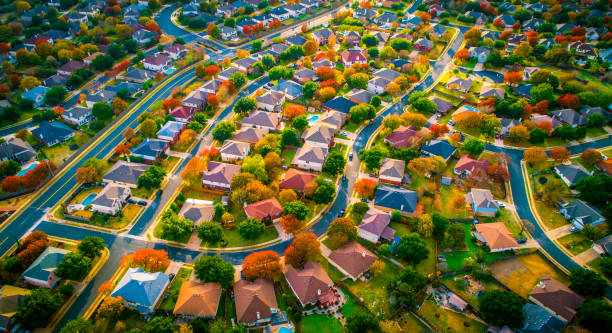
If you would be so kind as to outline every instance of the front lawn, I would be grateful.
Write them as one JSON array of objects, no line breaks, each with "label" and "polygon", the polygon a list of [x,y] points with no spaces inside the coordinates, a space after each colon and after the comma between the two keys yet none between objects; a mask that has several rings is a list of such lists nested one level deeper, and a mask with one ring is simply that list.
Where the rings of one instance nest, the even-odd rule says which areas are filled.
[{"label": "front lawn", "polygon": [[587,137],[597,137],[602,136],[608,134],[608,132],[603,128],[596,128],[588,127],[587,130]]},{"label": "front lawn", "polygon": [[347,121],[343,128],[343,130],[347,131],[348,132],[355,133],[357,130],[361,125],[362,124],[357,124],[351,121]]},{"label": "front lawn", "polygon": [[583,232],[575,232],[564,236],[557,239],[565,248],[569,250],[572,254],[577,255],[591,248],[593,242],[586,237]]},{"label": "front lawn", "polygon": [[147,189],[143,187],[138,187],[136,188],[131,188],[131,192],[133,197],[141,198],[144,199],[148,199],[154,194],[157,189],[153,188],[151,189]]},{"label": "front lawn", "polygon": [[169,311],[173,311],[181,289],[183,283],[189,280],[193,269],[182,267],[178,272],[172,281],[163,301],[162,302],[159,307],[159,309]]},{"label": "front lawn", "polygon": [[[246,239],[241,236],[236,229],[232,230],[227,229],[223,228],[223,238],[227,241],[227,245],[224,247],[240,247],[256,245],[262,243],[273,240],[278,237],[278,232],[274,226],[268,226],[260,236],[254,239]],[[217,243],[202,242],[201,247],[219,247],[221,246]]]},{"label": "front lawn", "polygon": [[53,162],[54,165],[59,166],[73,153],[69,147],[76,144],[73,138],[63,143],[57,144],[51,147],[43,146],[40,150],[41,154],[48,159]]},{"label": "front lawn", "polygon": [[454,331],[469,333],[481,333],[486,331],[487,325],[481,322],[466,316],[460,313],[454,312],[440,307],[432,301],[428,300],[423,303],[423,305],[418,309],[417,313],[422,317],[439,332],[447,332]]},{"label": "front lawn", "polygon": [[143,207],[133,204],[128,203],[123,207],[121,216],[110,216],[102,214],[98,214],[90,223],[91,224],[97,226],[114,229],[120,229],[124,227],[130,223],[135,217]]},{"label": "front lawn", "polygon": [[[465,243],[467,247],[467,250],[464,250],[448,252],[443,253],[446,259],[449,271],[454,271],[459,270],[463,268],[463,260],[469,257],[474,258],[478,252],[483,251],[479,246],[472,241],[472,233],[471,235],[472,228],[471,224],[462,224],[465,231]],[[501,258],[506,257],[510,255],[503,252],[488,252],[484,262],[491,262]]]},{"label": "front lawn", "polygon": [[535,200],[535,204],[536,208],[541,220],[550,231],[563,226],[568,223],[566,219],[557,211],[556,207],[551,206],[539,200]]},{"label": "front lawn", "polygon": [[169,174],[174,167],[180,160],[180,158],[174,156],[170,156],[161,162],[162,166],[166,171]]}]

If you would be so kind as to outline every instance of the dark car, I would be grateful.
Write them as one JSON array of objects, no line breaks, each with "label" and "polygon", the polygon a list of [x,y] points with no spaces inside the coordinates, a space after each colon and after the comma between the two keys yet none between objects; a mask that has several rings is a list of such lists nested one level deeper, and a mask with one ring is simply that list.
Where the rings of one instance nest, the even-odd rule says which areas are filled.
[{"label": "dark car", "polygon": [[361,201],[367,203],[368,203],[368,199],[366,198],[361,198]]},{"label": "dark car", "polygon": [[345,209],[341,209],[338,214],[338,217],[342,217],[344,215],[345,211]]},{"label": "dark car", "polygon": [[518,242],[516,243],[523,244],[527,242],[527,239],[524,238],[521,238],[516,240]]},{"label": "dark car", "polygon": [[157,196],[161,196],[163,192],[163,191],[162,189],[158,190],[157,195]]},{"label": "dark car", "polygon": [[349,155],[349,160],[352,161],[353,157],[353,153],[351,152]]}]

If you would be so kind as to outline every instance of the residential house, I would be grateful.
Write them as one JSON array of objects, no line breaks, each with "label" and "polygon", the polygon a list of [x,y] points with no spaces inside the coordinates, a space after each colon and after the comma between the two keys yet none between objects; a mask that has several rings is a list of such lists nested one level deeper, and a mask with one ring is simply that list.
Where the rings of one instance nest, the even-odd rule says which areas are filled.
[{"label": "residential house", "polygon": [[171,63],[171,58],[167,55],[163,53],[156,53],[145,57],[143,63],[145,69],[157,72],[164,71],[168,69]]},{"label": "residential house", "polygon": [[377,14],[376,10],[368,8],[365,8],[359,7],[354,10],[353,11],[353,18],[360,20],[372,21],[376,16]]},{"label": "residential house", "polygon": [[447,304],[453,309],[460,312],[464,311],[465,309],[468,305],[469,304],[455,294],[451,293],[447,300]]},{"label": "residential house", "polygon": [[116,95],[116,92],[114,91],[103,89],[105,90],[101,90],[97,91],[93,94],[87,95],[85,99],[86,106],[89,108],[93,108],[95,104],[100,102],[105,103],[111,105]]},{"label": "residential house", "polygon": [[407,16],[403,18],[401,22],[401,25],[405,26],[408,29],[414,29],[422,23],[423,21],[420,17],[416,16]]},{"label": "residential house", "polygon": [[46,41],[52,45],[54,44],[54,42],[52,38],[48,36],[39,34],[37,34],[32,37],[25,40],[23,43],[24,46],[32,51],[34,50],[37,43],[42,41]]},{"label": "residential house", "polygon": [[446,10],[441,6],[438,4],[434,4],[429,6],[429,10],[432,17],[438,17],[439,15],[440,14]]},{"label": "residential house", "polygon": [[159,272],[152,273],[144,271],[141,267],[136,268],[129,268],[112,292],[110,297],[122,297],[125,306],[133,309],[145,314],[151,314],[161,301],[166,290],[169,284],[169,278],[166,274]]},{"label": "residential house", "polygon": [[237,141],[231,140],[225,140],[220,150],[221,160],[227,162],[231,162],[244,159],[250,152],[250,144],[246,142]]},{"label": "residential house", "polygon": [[540,26],[546,22],[543,19],[533,18],[522,23],[522,31],[528,32],[531,31],[538,31]]},{"label": "residential house", "polygon": [[233,15],[234,13],[238,12],[238,8],[234,6],[231,4],[226,4],[218,7],[217,10],[216,15],[220,17],[229,17]]},{"label": "residential house", "polygon": [[196,112],[196,108],[181,105],[176,107],[169,113],[176,121],[181,122],[187,124],[193,120],[193,117]]},{"label": "residential house", "polygon": [[317,30],[312,33],[313,40],[314,40],[320,45],[327,45],[329,41],[329,37],[330,38],[333,36],[335,39],[335,35],[332,30],[326,28],[318,30]]},{"label": "residential house", "polygon": [[421,140],[421,136],[415,128],[411,126],[400,126],[383,140],[394,148],[408,148],[413,147],[419,144]]},{"label": "residential house", "polygon": [[382,14],[374,19],[374,23],[379,26],[379,27],[384,29],[389,28],[393,25],[392,24],[398,20],[398,16],[392,12],[384,11]]},{"label": "residential house", "polygon": [[259,278],[252,282],[247,280],[240,280],[233,285],[235,298],[236,318],[239,323],[243,323],[248,326],[254,326],[263,324],[271,321],[272,313],[278,311],[278,306],[274,289],[274,285],[272,281],[263,278]]},{"label": "residential house", "polygon": [[315,124],[303,132],[301,139],[304,143],[309,145],[328,149],[332,146],[333,142],[335,129],[324,125]]},{"label": "residential house", "polygon": [[301,46],[302,45],[307,41],[304,37],[297,35],[296,35],[289,37],[285,38],[285,43],[290,46],[299,45]]},{"label": "residential house", "polygon": [[91,207],[92,211],[104,214],[115,216],[124,206],[131,195],[130,187],[112,184],[109,184],[104,187],[91,202]]},{"label": "residential house", "polygon": [[575,56],[585,58],[589,60],[593,60],[597,59],[597,53],[595,48],[591,45],[580,42],[576,42],[574,43],[569,45],[568,47],[575,50],[574,53]]},{"label": "residential house", "polygon": [[133,157],[140,158],[144,160],[145,162],[152,163],[161,158],[163,155],[168,153],[169,147],[169,141],[151,138],[147,138],[141,142],[139,146],[131,149],[131,153]]},{"label": "residential house", "polygon": [[332,127],[334,130],[336,132],[341,129],[344,124],[346,120],[346,114],[340,112],[334,111],[329,111],[321,115],[317,122],[329,127]]},{"label": "residential house", "polygon": [[484,98],[493,97],[497,99],[504,99],[505,94],[505,90],[501,88],[496,88],[489,84],[483,84],[479,93],[480,98]]},{"label": "residential house", "polygon": [[427,156],[441,156],[446,162],[453,155],[456,150],[456,148],[447,141],[445,140],[432,139],[423,146],[421,150],[421,153]]},{"label": "residential house", "polygon": [[318,305],[322,307],[332,305],[337,298],[333,289],[334,285],[326,272],[318,262],[314,261],[308,261],[301,270],[288,265],[284,274],[288,284],[298,299],[302,307],[309,305]]},{"label": "residential house", "polygon": [[59,143],[62,143],[68,140],[74,136],[74,130],[69,127],[63,123],[59,121],[47,122],[49,121],[41,121],[38,127],[31,131],[32,134],[41,141],[48,147],[53,146]]},{"label": "residential house", "polygon": [[395,210],[400,211],[403,215],[412,216],[417,211],[418,197],[417,192],[401,188],[391,187],[385,185],[381,185],[376,189],[375,196],[374,207],[387,212]]},{"label": "residential house", "polygon": [[296,169],[290,167],[287,172],[283,175],[282,179],[279,184],[279,188],[284,189],[291,189],[299,193],[303,193],[307,186],[313,182],[318,176],[314,174]]},{"label": "residential house", "polygon": [[548,6],[540,2],[534,2],[536,3],[528,4],[524,7],[524,8],[530,11],[540,13],[548,9]]},{"label": "residential house", "polygon": [[584,105],[580,110],[581,114],[588,118],[589,117],[594,114],[599,114],[603,116],[606,120],[606,122],[608,122],[612,120],[612,113],[608,112],[608,111],[603,109],[600,107],[594,107],[586,105]]},{"label": "residential house", "polygon": [[186,124],[184,122],[172,121],[167,121],[161,128],[157,133],[157,138],[172,143],[177,141],[182,131],[186,128]]},{"label": "residential house", "polygon": [[422,38],[419,38],[414,44],[414,49],[415,49],[423,53],[427,53],[430,52],[434,45],[434,44],[431,40]]},{"label": "residential house", "polygon": [[323,67],[335,68],[336,67],[334,62],[329,61],[331,60],[325,59],[321,59],[319,60],[314,62],[313,65],[313,70],[315,70],[315,72],[318,68]]},{"label": "residential house", "polygon": [[81,61],[73,60],[72,60],[68,62],[59,67],[57,71],[58,73],[59,74],[67,77],[71,76],[73,72],[77,69],[81,68],[85,68],[87,67],[85,63]]},{"label": "residential house", "polygon": [[294,4],[282,7],[288,12],[290,17],[296,18],[306,13],[306,8],[300,4],[296,3],[294,3]]},{"label": "residential house", "polygon": [[375,94],[379,95],[383,94],[386,90],[387,87],[392,81],[386,78],[382,77],[374,77],[368,81],[367,87],[368,91],[369,91]]},{"label": "residential house", "polygon": [[433,95],[428,98],[436,104],[436,112],[441,114],[445,114],[454,107],[454,104],[444,99],[438,97],[434,95]]},{"label": "residential house", "polygon": [[38,86],[31,89],[25,91],[21,96],[22,99],[28,99],[32,100],[33,104],[33,107],[36,108],[41,107],[44,103],[46,93],[50,90],[50,88],[41,86]]},{"label": "residential house", "polygon": [[358,236],[368,241],[376,244],[380,241],[390,242],[394,240],[395,230],[389,227],[391,215],[387,212],[381,211],[375,208],[370,208],[364,216],[358,228]]},{"label": "residential house", "polygon": [[240,172],[241,168],[239,165],[230,164],[212,161],[209,161],[207,167],[207,171],[203,173],[202,178],[203,183],[204,187],[220,191],[226,191],[226,192],[231,190],[231,181],[234,175]]},{"label": "residential house", "polygon": [[443,25],[439,24],[434,24],[431,29],[430,31],[437,37],[441,39],[446,32],[448,30]]},{"label": "residential house", "polygon": [[591,246],[595,251],[597,253],[601,256],[610,255],[612,254],[612,234],[610,234],[606,236],[594,242],[595,243]]},{"label": "residential house", "polygon": [[0,161],[14,160],[22,164],[29,161],[37,156],[36,151],[27,143],[18,138],[11,138],[0,144]]},{"label": "residential house", "polygon": [[293,159],[291,164],[295,166],[304,170],[312,170],[321,172],[324,163],[328,153],[328,149],[326,148],[305,144],[298,149]]},{"label": "residential house", "polygon": [[0,332],[16,332],[18,329],[18,325],[12,320],[23,301],[24,297],[30,293],[30,290],[12,286],[7,284],[5,284],[0,290]]},{"label": "residential house", "polygon": [[531,84],[519,84],[518,86],[513,89],[513,92],[519,96],[526,99],[530,101],[531,99],[531,95],[530,93],[532,86]]},{"label": "residential house", "polygon": [[204,91],[201,86],[200,88],[196,89],[191,92],[183,99],[181,103],[183,107],[190,108],[194,110],[201,110],[205,107],[209,95],[215,93],[211,93]]},{"label": "residential house", "polygon": [[529,299],[535,303],[545,308],[555,314],[566,322],[572,321],[576,314],[576,310],[581,304],[585,302],[585,299],[560,282],[547,275],[543,275],[539,282],[532,290],[529,295]]},{"label": "residential house", "polygon": [[595,164],[596,168],[602,172],[603,172],[612,177],[612,159],[605,159]]},{"label": "residential house", "polygon": [[482,189],[472,188],[470,192],[465,195],[466,202],[471,206],[473,211],[475,215],[480,216],[495,216],[499,209],[499,205],[493,196],[490,190],[486,189]]},{"label": "residential house", "polygon": [[487,47],[470,47],[469,50],[469,54],[470,58],[472,58],[476,59],[478,63],[485,63],[487,59],[487,58],[491,52],[491,49]]},{"label": "residential house", "polygon": [[601,212],[596,208],[585,202],[579,199],[577,199],[562,206],[559,212],[569,221],[575,226],[579,229],[582,230],[585,224],[589,224],[593,226],[599,225],[605,221],[605,219]]},{"label": "residential house", "polygon": [[154,76],[153,73],[147,70],[134,68],[127,69],[127,73],[119,77],[131,82],[142,83],[152,78]]},{"label": "residential house", "polygon": [[393,159],[389,158],[385,158],[382,160],[382,164],[379,171],[379,181],[382,183],[394,185],[401,185],[405,172],[406,162],[402,160]]},{"label": "residential house", "polygon": [[63,112],[62,115],[63,120],[67,123],[79,126],[86,124],[90,122],[95,118],[92,113],[91,109],[78,106],[76,106]]},{"label": "residential house", "polygon": [[475,235],[477,239],[488,246],[491,252],[500,252],[512,250],[518,248],[518,244],[511,233],[504,224],[503,222],[496,222],[494,223],[480,223],[475,225],[476,230]]},{"label": "residential house", "polygon": [[297,100],[303,96],[303,86],[295,82],[281,79],[277,84],[271,88],[274,91],[281,92],[290,100]]},{"label": "residential house", "polygon": [[566,185],[570,187],[575,185],[581,179],[590,175],[581,165],[574,163],[570,164],[566,164],[556,165],[554,168],[555,173],[563,180]]},{"label": "residential house", "polygon": [[43,86],[50,88],[56,86],[62,86],[67,87],[68,79],[68,77],[57,74],[55,74],[43,80],[42,81]]},{"label": "residential house", "polygon": [[459,91],[464,93],[468,91],[469,91],[473,84],[473,80],[468,78],[469,79],[464,79],[457,77],[453,77],[447,82],[446,87],[446,89]]},{"label": "residential house", "polygon": [[254,145],[266,135],[269,133],[269,129],[264,129],[249,127],[243,127],[233,134],[232,139],[236,141],[246,142],[250,144],[250,145]]},{"label": "residential house", "polygon": [[467,154],[463,154],[455,166],[454,173],[461,177],[466,177],[470,175],[476,171],[479,172],[483,172],[486,174],[489,166],[491,165],[489,161],[485,159],[479,159],[477,160],[472,158]]},{"label": "residential house", "polygon": [[132,96],[138,91],[141,89],[141,85],[135,83],[127,82],[117,82],[112,85],[108,85],[103,89],[105,90],[112,91],[116,93],[123,89],[127,90],[130,96]]},{"label": "residential house", "polygon": [[238,33],[237,29],[231,27],[225,26],[221,26],[220,29],[220,35],[223,40],[230,40],[238,37]]},{"label": "residential house", "polygon": [[198,225],[204,221],[212,221],[214,214],[214,207],[210,201],[201,200],[195,199],[187,199],[179,211],[178,215],[191,221],[196,225]]},{"label": "residential house", "polygon": [[515,48],[521,44],[521,43],[526,42],[528,41],[528,37],[524,34],[514,34],[508,39],[507,43],[508,47],[513,48]]},{"label": "residential house", "polygon": [[603,62],[612,63],[612,48],[607,48],[609,49],[602,50],[601,49],[598,55],[598,56]]},{"label": "residential house", "polygon": [[30,266],[25,270],[21,276],[27,283],[36,286],[49,288],[53,288],[60,279],[60,278],[55,275],[55,271],[65,255],[71,251],[49,246],[46,248]]},{"label": "residential house", "polygon": [[496,17],[495,16],[494,22],[498,20],[499,20],[503,23],[505,28],[512,28],[512,26],[516,23],[515,19],[511,16],[509,15],[503,14]]},{"label": "residential house", "polygon": [[509,132],[511,128],[519,125],[522,123],[518,120],[505,118],[500,118],[501,126],[499,133],[497,133],[498,136],[502,138],[509,137]]},{"label": "residential house", "polygon": [[315,77],[315,71],[312,70],[304,67],[294,72],[294,80],[295,80],[301,84],[305,84],[307,82],[312,81]]},{"label": "residential house", "polygon": [[477,25],[482,25],[486,24],[487,20],[487,19],[486,15],[480,12],[476,11],[469,11],[465,13],[466,16],[474,18],[476,26]]},{"label": "residential house", "polygon": [[202,283],[192,280],[188,280],[182,284],[173,312],[175,316],[183,318],[213,318],[216,316],[222,292],[222,286],[218,283]]},{"label": "residential house", "polygon": [[272,11],[269,12],[272,18],[276,19],[282,22],[288,20],[291,16],[289,12],[282,6],[274,8]]},{"label": "residential house", "polygon": [[68,21],[68,22],[77,23],[81,23],[85,24],[88,22],[88,18],[87,15],[77,12],[71,12],[64,15],[67,17]]},{"label": "residential house", "polygon": [[523,80],[525,81],[529,81],[532,75],[540,69],[539,67],[525,67],[523,70]]},{"label": "residential house", "polygon": [[366,104],[370,103],[375,94],[369,91],[361,89],[355,88],[350,91],[344,95],[345,97],[354,102],[359,104],[366,103]]},{"label": "residential house", "polygon": [[314,13],[320,5],[318,0],[304,0],[299,3],[306,9],[307,14],[308,13]]},{"label": "residential house", "polygon": [[246,57],[244,58],[239,60],[233,63],[234,68],[235,67],[244,73],[247,73],[251,71],[252,67],[257,61],[258,60],[252,57]]},{"label": "residential house", "polygon": [[328,101],[323,104],[323,109],[330,111],[338,111],[347,114],[351,113],[350,112],[351,107],[352,107],[359,104],[357,103],[356,103],[346,98],[341,96],[338,96]]},{"label": "residential house", "polygon": [[362,50],[354,49],[351,50],[345,50],[340,53],[341,59],[342,62],[345,67],[346,68],[350,67],[355,64],[367,64],[367,59],[363,53],[364,52]]},{"label": "residential house", "polygon": [[344,32],[343,39],[343,43],[354,47],[358,47],[361,41],[361,37],[358,32],[351,30],[349,30]]},{"label": "residential house", "polygon": [[154,32],[144,29],[139,29],[141,30],[136,30],[132,35],[132,39],[134,39],[137,43],[141,45],[149,43],[151,40],[158,37],[158,33]]},{"label": "residential house", "polygon": [[281,205],[275,197],[263,200],[247,205],[245,204],[244,210],[247,218],[256,218],[260,220],[265,223],[275,222],[279,220],[283,212],[283,209]]},{"label": "residential house", "polygon": [[131,162],[120,160],[111,167],[111,169],[103,176],[102,181],[107,184],[112,184],[125,185],[135,189],[138,186],[137,181],[138,178],[149,166],[145,164]]},{"label": "residential house", "polygon": [[242,119],[241,123],[243,127],[248,126],[261,129],[266,129],[272,131],[280,129],[280,122],[281,116],[279,113],[275,113],[262,111],[252,111],[248,117]]},{"label": "residential house", "polygon": [[192,17],[196,16],[201,13],[200,12],[197,4],[193,3],[187,3],[189,4],[185,4],[182,8],[182,14],[187,16]]},{"label": "residential house", "polygon": [[355,281],[368,270],[373,263],[379,258],[357,242],[352,241],[347,244],[331,252],[328,257],[329,262],[341,271],[341,272],[352,280]]},{"label": "residential house", "polygon": [[240,70],[234,67],[228,67],[228,68],[217,74],[217,79],[221,80],[222,81],[229,81],[232,75],[237,72],[240,72]]},{"label": "residential house", "polygon": [[390,69],[384,68],[377,71],[372,75],[375,77],[381,77],[386,79],[390,81],[393,81],[399,77],[401,77],[403,74],[397,71]]},{"label": "residential house", "polygon": [[560,318],[544,307],[531,303],[526,303],[523,307],[523,313],[525,318],[522,329],[522,332],[527,333],[539,333],[543,332],[552,333],[560,333],[564,327],[565,329],[566,321]]},{"label": "residential house", "polygon": [[564,109],[551,112],[552,118],[564,124],[569,125],[575,127],[586,125],[587,119],[585,116],[579,113],[572,109]]},{"label": "residential house", "polygon": [[184,45],[176,43],[171,46],[167,46],[164,48],[164,52],[168,54],[172,60],[176,60],[185,57],[187,54],[187,49]]}]

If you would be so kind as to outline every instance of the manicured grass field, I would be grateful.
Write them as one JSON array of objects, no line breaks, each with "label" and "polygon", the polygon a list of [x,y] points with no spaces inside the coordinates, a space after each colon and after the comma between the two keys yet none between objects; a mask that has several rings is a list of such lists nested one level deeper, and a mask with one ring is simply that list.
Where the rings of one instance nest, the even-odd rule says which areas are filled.
[{"label": "manicured grass field", "polygon": [[[273,226],[270,226],[265,228],[264,232],[258,237],[254,239],[245,239],[239,234],[237,230],[233,230],[223,229],[223,238],[227,240],[228,244],[226,247],[236,247],[249,246],[258,244],[272,240],[278,237],[278,233]],[[211,244],[202,242],[202,247],[218,247],[218,244]]]},{"label": "manicured grass field", "polygon": [[549,205],[539,200],[535,200],[535,205],[538,213],[541,219],[545,226],[551,230],[558,228],[567,224],[567,220],[556,210],[556,208]]},{"label": "manicured grass field", "polygon": [[324,315],[320,314],[313,314],[303,317],[298,324],[299,331],[304,332],[331,333],[342,332],[345,330],[339,320],[331,316]]},{"label": "manicured grass field", "polygon": [[604,128],[594,128],[590,127],[588,128],[587,129],[587,137],[596,137],[600,136],[605,135],[608,133]]},{"label": "manicured grass field", "polygon": [[283,149],[281,153],[282,163],[285,166],[290,166],[293,159],[296,153],[296,149],[286,148],[284,149]]},{"label": "manicured grass field", "polygon": [[90,224],[107,228],[116,229],[120,229],[124,227],[130,223],[143,207],[133,204],[127,203],[123,208],[121,217],[117,216],[113,217],[109,216],[107,220],[105,220],[104,215],[97,215],[90,223]]},{"label": "manicured grass field", "polygon": [[168,289],[167,294],[168,296],[162,302],[159,307],[160,309],[168,311],[172,311],[175,307],[182,284],[188,280],[192,272],[192,269],[183,267],[182,266],[174,278]]},{"label": "manicured grass field", "polygon": [[[449,271],[453,271],[458,270],[463,268],[463,259],[470,257],[474,257],[480,251],[480,247],[472,241],[471,229],[471,225],[467,224],[461,224],[464,228],[465,232],[465,242],[468,250],[449,252],[444,253],[447,261]],[[505,257],[509,255],[502,252],[491,252],[487,254],[485,261],[490,262]]]},{"label": "manicured grass field", "polygon": [[565,248],[569,250],[572,254],[577,255],[591,248],[593,242],[587,238],[582,232],[575,232],[564,236],[557,239]]},{"label": "manicured grass field", "polygon": [[458,313],[438,307],[433,301],[426,300],[417,312],[423,318],[439,332],[445,332],[450,331],[454,332],[475,333],[482,333],[486,331],[487,327],[484,323],[475,320],[462,314]]},{"label": "manicured grass field", "polygon": [[372,311],[376,313],[378,309],[388,309],[390,306],[386,289],[389,283],[398,279],[401,271],[400,267],[383,258],[378,258],[386,264],[382,273],[377,276],[373,277],[367,282],[346,280],[345,285],[358,297],[362,299],[364,304]]}]

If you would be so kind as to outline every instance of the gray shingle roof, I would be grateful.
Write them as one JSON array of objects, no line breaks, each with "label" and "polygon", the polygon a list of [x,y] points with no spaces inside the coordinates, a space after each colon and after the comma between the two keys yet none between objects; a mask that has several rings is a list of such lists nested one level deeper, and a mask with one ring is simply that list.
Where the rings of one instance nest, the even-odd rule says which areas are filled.
[{"label": "gray shingle roof", "polygon": [[418,201],[418,194],[414,191],[401,188],[395,188],[387,186],[379,186],[376,191],[374,205],[391,209],[398,210],[403,212],[412,213],[416,210]]},{"label": "gray shingle roof", "polygon": [[135,185],[137,185],[137,179],[149,166],[145,164],[123,161],[119,160],[103,177],[103,181],[108,182],[112,181],[117,182]]}]

